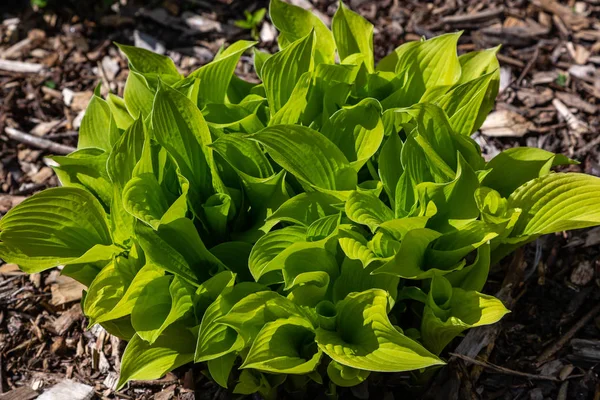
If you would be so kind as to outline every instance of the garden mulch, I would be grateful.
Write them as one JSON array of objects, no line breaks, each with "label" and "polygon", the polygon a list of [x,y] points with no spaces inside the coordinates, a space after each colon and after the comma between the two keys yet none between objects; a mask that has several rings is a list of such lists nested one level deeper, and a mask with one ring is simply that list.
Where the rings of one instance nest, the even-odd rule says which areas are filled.
[{"label": "garden mulch", "polygon": [[[103,93],[111,91],[122,95],[128,65],[112,41],[143,46],[171,56],[185,74],[210,61],[221,46],[251,35],[233,24],[243,17],[243,11],[267,7],[267,1],[218,0],[89,2],[81,1],[50,2],[46,8],[33,10],[27,1],[17,0],[0,4],[0,216],[35,192],[58,184],[49,155],[68,152],[76,145],[78,128],[87,102],[99,82]],[[460,53],[500,45],[501,87],[495,110],[475,137],[488,158],[507,148],[526,145],[562,153],[581,162],[567,169],[600,176],[600,1],[510,0],[441,0],[430,2],[395,0],[350,0],[345,2],[375,24],[375,57],[380,58],[405,41],[461,30]],[[598,369],[600,362],[600,228],[546,236],[494,267],[484,292],[498,295],[512,311],[496,326],[479,328],[454,341],[443,355],[450,361],[425,385],[402,373],[375,377],[367,384],[340,391],[342,398],[402,399],[447,399],[600,400]],[[28,276],[0,260],[0,399],[31,399],[59,384],[84,396],[111,399],[220,399],[234,397],[202,377],[202,366],[184,366],[160,380],[135,382],[119,392],[114,391],[124,344],[101,329],[88,330],[79,303],[82,287],[56,270]],[[327,22],[338,7],[335,0],[292,0],[296,4],[316,10]],[[275,49],[275,32],[267,19],[260,28],[261,48]],[[253,79],[251,58],[244,56],[236,72],[246,78]]]}]

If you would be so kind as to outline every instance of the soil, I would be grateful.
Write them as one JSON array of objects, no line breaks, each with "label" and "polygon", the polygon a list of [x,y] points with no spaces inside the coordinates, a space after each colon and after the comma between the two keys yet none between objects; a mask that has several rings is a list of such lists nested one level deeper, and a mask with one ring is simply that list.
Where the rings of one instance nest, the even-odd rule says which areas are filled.
[{"label": "soil", "polygon": [[[233,25],[245,12],[269,6],[267,1],[220,0],[110,1],[53,1],[18,1],[0,4],[0,216],[30,195],[58,183],[50,168],[53,145],[76,146],[78,123],[95,86],[101,82],[103,95],[110,91],[122,95],[128,63],[111,42],[146,45],[171,56],[184,74],[208,62],[222,45],[251,37],[251,33]],[[600,112],[600,1],[530,0],[438,0],[431,2],[392,0],[350,0],[345,3],[375,24],[375,57],[381,58],[403,42],[463,29],[459,45],[460,53],[500,45],[501,85],[494,116],[495,124],[487,124],[474,136],[488,158],[509,147],[532,146],[564,154],[581,162],[568,169],[600,176]],[[479,328],[454,341],[443,355],[450,361],[424,385],[404,374],[377,376],[356,388],[340,390],[340,398],[415,399],[552,399],[567,400],[600,399],[600,381],[597,370],[600,360],[600,228],[543,237],[494,267],[484,292],[500,296],[513,312],[492,328]],[[201,365],[182,367],[158,381],[132,383],[117,393],[114,389],[121,355],[125,344],[98,329],[88,330],[78,302],[82,288],[53,271],[28,276],[0,260],[0,399],[28,399],[67,379],[89,385],[96,398],[119,399],[218,399],[234,397],[204,378]],[[297,4],[315,8],[327,19],[335,12],[337,0],[293,0]],[[262,49],[275,49],[273,27],[266,18],[259,29]],[[250,57],[243,57],[236,73],[248,79],[254,78]],[[312,398],[324,396],[308,387]]]}]

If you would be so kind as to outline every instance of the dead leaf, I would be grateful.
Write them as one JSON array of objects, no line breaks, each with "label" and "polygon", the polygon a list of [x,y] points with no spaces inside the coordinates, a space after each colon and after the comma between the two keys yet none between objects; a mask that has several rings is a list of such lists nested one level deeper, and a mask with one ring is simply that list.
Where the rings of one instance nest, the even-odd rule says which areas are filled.
[{"label": "dead leaf", "polygon": [[499,110],[489,114],[481,128],[481,133],[486,136],[493,137],[523,137],[530,129],[533,126],[532,123],[519,114],[515,112],[507,110]]}]

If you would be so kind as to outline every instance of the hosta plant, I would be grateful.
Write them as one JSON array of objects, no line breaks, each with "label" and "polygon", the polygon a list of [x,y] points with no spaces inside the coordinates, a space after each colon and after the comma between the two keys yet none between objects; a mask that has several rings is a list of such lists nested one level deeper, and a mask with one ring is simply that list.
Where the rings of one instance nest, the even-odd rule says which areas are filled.
[{"label": "hosta plant", "polygon": [[541,235],[600,224],[600,178],[582,174],[551,172],[555,166],[575,163],[571,159],[534,148],[514,148],[486,162],[471,137],[493,106],[499,83],[497,48],[457,55],[458,32],[404,44],[376,64],[373,55],[373,26],[341,3],[330,29],[313,14],[279,0],[271,0],[270,18],[279,31],[279,51],[271,55],[254,48],[254,66],[261,83],[250,83],[234,75],[240,56],[254,47],[254,42],[239,41],[220,51],[212,62],[183,77],[169,58],[121,44],[131,66],[123,97],[93,95],[82,123],[77,152],[54,159],[62,187],[37,193],[0,219],[0,257],[32,273],[63,265],[62,272],[87,286],[82,305],[90,325],[100,324],[109,332],[129,341],[122,360],[119,387],[134,379],[152,379],[188,362],[202,363],[216,383],[237,393],[274,397],[279,389],[298,391],[310,380],[334,388],[361,384],[372,373],[418,371],[443,364],[443,349],[466,329],[496,322],[508,311],[498,299],[481,293],[491,264]]}]

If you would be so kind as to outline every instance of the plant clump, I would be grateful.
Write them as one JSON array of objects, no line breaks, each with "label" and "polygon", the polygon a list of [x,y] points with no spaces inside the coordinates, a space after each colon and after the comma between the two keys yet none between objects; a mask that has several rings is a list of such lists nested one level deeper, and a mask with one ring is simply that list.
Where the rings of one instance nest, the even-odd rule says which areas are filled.
[{"label": "plant clump", "polygon": [[535,148],[516,148],[502,152],[487,163],[470,135],[480,127],[493,105],[499,86],[498,48],[457,55],[458,32],[402,45],[375,65],[373,54],[373,26],[341,3],[329,29],[314,14],[279,0],[271,0],[269,16],[279,32],[279,52],[270,54],[254,49],[254,67],[262,83],[250,83],[234,75],[240,56],[256,44],[241,40],[220,51],[212,61],[184,78],[169,58],[138,48],[120,45],[131,66],[123,97],[93,95],[82,123],[77,151],[65,157],[53,157],[62,187],[45,190],[24,201],[0,220],[0,257],[31,273],[63,265],[62,273],[88,286],[82,304],[90,326],[97,324],[128,342],[121,364],[120,387],[133,379],[153,379],[188,362],[203,362],[215,382],[238,393],[274,397],[280,388],[295,392],[311,381],[331,388],[358,385],[374,373],[417,371],[443,364],[442,350],[468,328],[495,323],[508,312],[499,300],[482,292],[491,264],[541,235],[600,224],[600,179],[586,174],[552,172],[552,167],[575,163],[566,157]]}]

